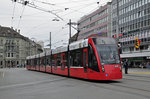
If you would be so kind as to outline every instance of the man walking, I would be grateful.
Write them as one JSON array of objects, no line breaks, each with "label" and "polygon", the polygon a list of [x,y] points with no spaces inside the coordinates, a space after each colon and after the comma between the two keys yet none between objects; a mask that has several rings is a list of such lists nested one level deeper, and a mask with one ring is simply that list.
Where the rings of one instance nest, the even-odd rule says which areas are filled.
[{"label": "man walking", "polygon": [[128,74],[128,60],[127,58],[124,62],[125,74]]}]

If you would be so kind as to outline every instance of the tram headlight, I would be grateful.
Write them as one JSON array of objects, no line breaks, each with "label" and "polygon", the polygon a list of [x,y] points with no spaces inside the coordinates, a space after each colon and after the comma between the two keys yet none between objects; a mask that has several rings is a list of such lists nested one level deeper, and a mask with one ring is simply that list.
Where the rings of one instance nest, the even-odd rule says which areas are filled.
[{"label": "tram headlight", "polygon": [[104,72],[105,72],[104,65],[104,63],[101,64],[102,70]]}]

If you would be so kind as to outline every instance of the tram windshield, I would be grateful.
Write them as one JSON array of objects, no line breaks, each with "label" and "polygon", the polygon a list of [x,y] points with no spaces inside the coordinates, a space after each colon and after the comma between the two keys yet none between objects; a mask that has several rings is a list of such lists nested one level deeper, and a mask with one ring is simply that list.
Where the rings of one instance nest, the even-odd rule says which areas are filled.
[{"label": "tram windshield", "polygon": [[111,44],[103,44],[101,45],[96,45],[96,48],[98,52],[101,62],[101,63],[106,64],[119,64],[120,62],[118,53],[118,49],[116,45],[114,44],[109,45]]}]

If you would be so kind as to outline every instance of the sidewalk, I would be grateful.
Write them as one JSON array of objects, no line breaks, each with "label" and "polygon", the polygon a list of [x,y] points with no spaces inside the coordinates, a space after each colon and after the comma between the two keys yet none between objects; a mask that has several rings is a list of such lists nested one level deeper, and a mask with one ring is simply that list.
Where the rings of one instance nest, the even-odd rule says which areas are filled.
[{"label": "sidewalk", "polygon": [[[130,74],[128,75],[137,75],[150,76],[150,69],[146,68],[141,69],[143,68],[128,68],[128,74],[126,75]],[[123,71],[123,74],[125,74],[125,72],[124,67],[122,71]]]}]

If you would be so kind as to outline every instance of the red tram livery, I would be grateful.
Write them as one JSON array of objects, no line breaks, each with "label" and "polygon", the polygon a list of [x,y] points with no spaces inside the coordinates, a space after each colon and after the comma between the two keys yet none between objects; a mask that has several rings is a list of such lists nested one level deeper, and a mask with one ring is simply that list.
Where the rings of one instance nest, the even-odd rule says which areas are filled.
[{"label": "red tram livery", "polygon": [[53,50],[48,52],[44,52],[40,54],[32,56],[28,56],[27,59],[27,64],[26,68],[29,70],[34,70],[38,71],[51,73],[68,76],[70,77],[74,77],[86,79],[97,80],[109,80],[122,79],[122,67],[120,62],[120,58],[118,48],[116,41],[112,38],[102,37],[98,37],[100,38],[90,38],[72,43],[67,46],[59,48],[57,48]]}]

